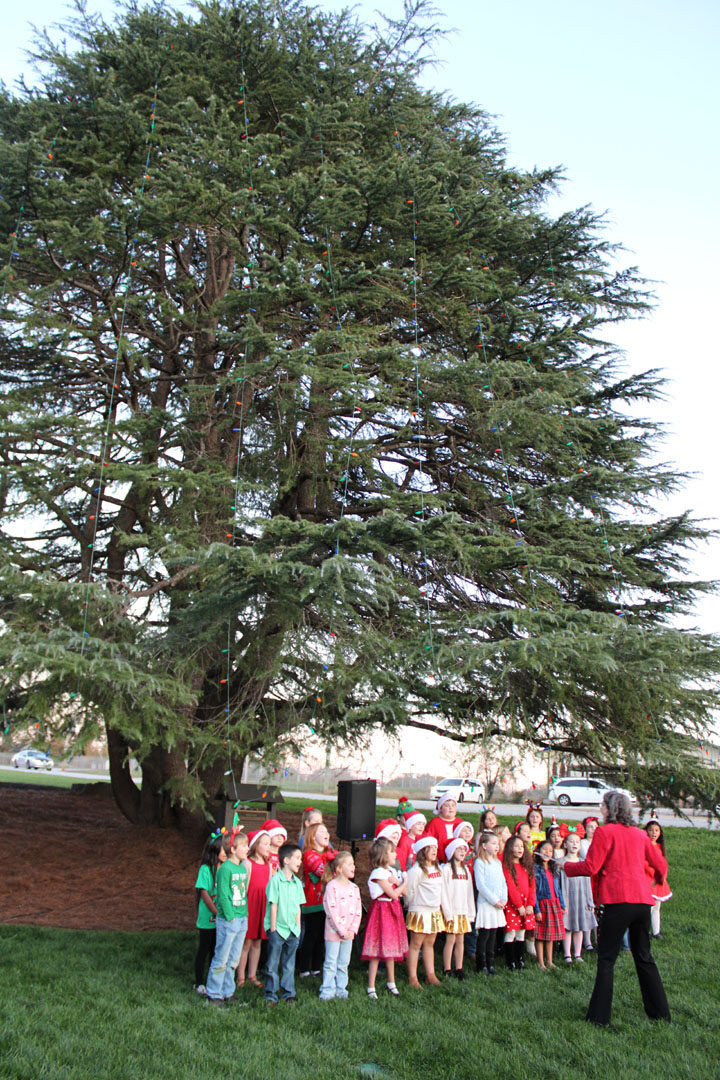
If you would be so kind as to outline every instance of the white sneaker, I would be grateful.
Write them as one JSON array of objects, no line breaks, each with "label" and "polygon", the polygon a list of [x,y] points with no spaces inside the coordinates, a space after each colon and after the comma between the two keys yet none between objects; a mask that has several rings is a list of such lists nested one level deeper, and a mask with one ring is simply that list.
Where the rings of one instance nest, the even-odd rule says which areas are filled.
[{"label": "white sneaker", "polygon": [[207,996],[207,991],[205,985],[201,984],[199,985],[195,985],[194,988],[197,993],[202,996]]},{"label": "white sneaker", "polygon": [[311,972],[309,971],[304,971],[299,973],[299,977],[302,978],[306,978],[310,976]]}]

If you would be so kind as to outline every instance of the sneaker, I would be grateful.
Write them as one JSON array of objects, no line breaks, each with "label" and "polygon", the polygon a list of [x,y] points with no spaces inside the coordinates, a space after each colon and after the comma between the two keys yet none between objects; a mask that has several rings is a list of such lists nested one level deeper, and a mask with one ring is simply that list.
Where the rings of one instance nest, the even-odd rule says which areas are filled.
[{"label": "sneaker", "polygon": [[207,991],[205,985],[202,984],[198,985],[194,985],[194,989],[196,993],[202,996],[207,996]]},{"label": "sneaker", "polygon": [[321,971],[319,970],[313,970],[309,972],[310,975],[316,977],[321,975]]},{"label": "sneaker", "polygon": [[299,973],[299,977],[301,978],[305,978],[310,977],[311,973],[308,969],[308,971],[303,971]]},{"label": "sneaker", "polygon": [[242,1001],[234,995],[229,997],[225,998],[225,1004],[229,1006],[235,1006],[239,1008],[248,1007],[249,1002]]},{"label": "sneaker", "polygon": [[217,1008],[225,1008],[226,1003],[224,999],[220,998],[212,998],[205,996],[204,1002],[205,1006],[209,1006]]},{"label": "sneaker", "polygon": [[290,996],[283,999],[284,1003],[291,1006],[296,1006],[296,996]]}]

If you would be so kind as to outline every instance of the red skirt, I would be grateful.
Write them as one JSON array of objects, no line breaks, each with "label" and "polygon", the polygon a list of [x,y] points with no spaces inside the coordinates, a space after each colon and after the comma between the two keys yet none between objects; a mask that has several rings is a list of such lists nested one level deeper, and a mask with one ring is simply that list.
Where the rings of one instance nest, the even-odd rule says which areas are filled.
[{"label": "red skirt", "polygon": [[562,910],[558,899],[543,899],[539,901],[539,910],[536,938],[542,941],[555,941],[564,939],[565,931]]},{"label": "red skirt", "polygon": [[376,899],[371,901],[366,928],[361,957],[363,961],[374,959],[401,961],[406,958],[408,951],[408,939],[401,905],[399,899],[387,900]]},{"label": "red skirt", "polygon": [[535,929],[536,925],[535,917],[532,911],[523,917],[520,916],[516,907],[509,902],[504,909],[504,913],[506,921],[505,930],[516,932],[522,930],[531,931]]}]

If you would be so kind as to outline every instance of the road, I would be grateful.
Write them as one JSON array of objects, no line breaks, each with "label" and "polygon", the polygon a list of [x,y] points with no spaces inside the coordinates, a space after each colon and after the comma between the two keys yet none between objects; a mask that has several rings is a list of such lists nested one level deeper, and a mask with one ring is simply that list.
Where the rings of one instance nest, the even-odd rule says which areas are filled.
[{"label": "road", "polygon": [[[708,819],[707,814],[688,811],[689,818],[684,818],[669,809],[659,808],[657,812],[660,824],[665,826],[692,827],[708,828]],[[543,808],[546,819],[554,815],[560,820],[571,821],[579,821],[589,815],[598,814],[598,808],[589,806],[572,806],[564,808],[547,803]],[[524,818],[527,811],[527,803],[497,803],[497,811],[498,815]],[[311,794],[307,792],[296,792],[283,789],[283,793],[286,797],[305,798],[309,801],[336,801],[336,794]],[[434,800],[421,800],[413,799],[412,804],[415,809],[432,812],[435,804]],[[479,813],[480,807],[477,803],[463,802],[457,809],[460,817],[464,809],[470,813]],[[397,800],[377,797],[377,805],[397,808]],[[713,819],[709,827],[713,829],[720,828],[718,821]]]},{"label": "road", "polygon": [[[682,817],[670,809],[659,808],[657,812],[660,824],[665,826],[688,827],[696,827],[716,829],[720,828],[720,823],[713,819],[709,826],[707,814],[699,812],[688,811],[688,818]],[[75,779],[90,781],[110,781],[107,772],[65,769],[56,766],[52,771],[7,767],[7,771],[17,776],[29,773],[35,776],[47,775],[69,777]],[[544,807],[545,817],[556,815],[558,820],[578,821],[590,814],[599,812],[597,807],[573,806],[564,808],[548,804]],[[325,794],[286,790],[282,789],[285,796],[291,798],[305,799],[309,802],[336,801],[336,794]],[[500,815],[520,818],[524,817],[527,810],[527,803],[497,803],[497,811]],[[416,809],[431,812],[435,805],[434,800],[422,800],[413,799],[412,804]],[[466,802],[459,805],[460,817],[464,809],[471,813],[478,813],[481,808],[478,804]],[[376,805],[396,808],[398,800],[379,797]],[[0,778],[5,770],[5,766],[0,766]]]}]

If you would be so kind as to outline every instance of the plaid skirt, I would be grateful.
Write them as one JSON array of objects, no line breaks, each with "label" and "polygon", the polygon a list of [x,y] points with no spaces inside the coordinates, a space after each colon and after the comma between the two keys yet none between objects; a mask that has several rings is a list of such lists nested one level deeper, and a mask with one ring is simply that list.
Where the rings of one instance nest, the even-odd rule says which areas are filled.
[{"label": "plaid skirt", "polygon": [[539,902],[539,910],[536,935],[537,939],[543,941],[563,940],[565,932],[562,910],[558,899],[544,899]]}]

